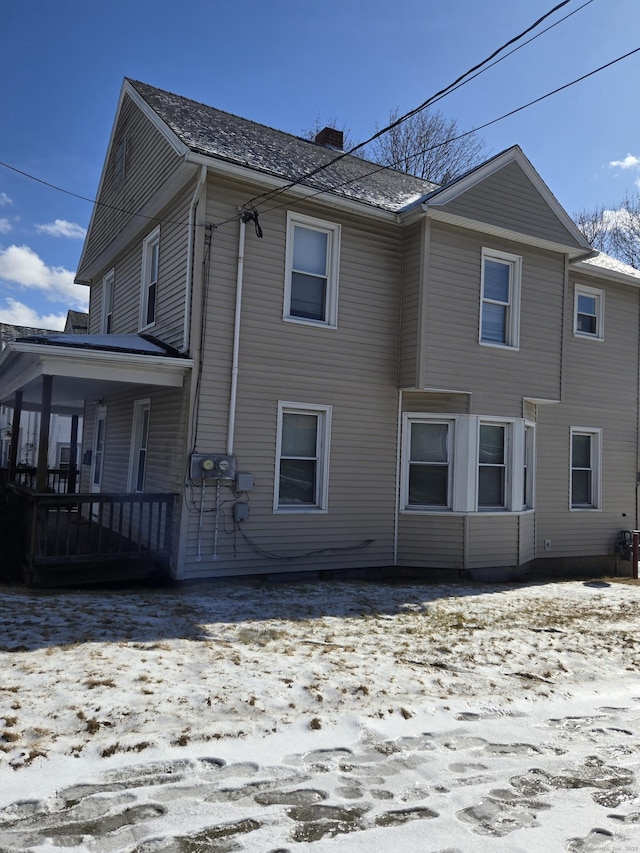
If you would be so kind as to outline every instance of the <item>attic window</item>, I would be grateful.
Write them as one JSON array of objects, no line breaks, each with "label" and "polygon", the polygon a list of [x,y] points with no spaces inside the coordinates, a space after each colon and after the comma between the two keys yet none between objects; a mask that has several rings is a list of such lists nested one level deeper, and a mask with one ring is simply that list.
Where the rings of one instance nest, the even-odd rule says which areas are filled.
[{"label": "attic window", "polygon": [[114,184],[116,187],[124,180],[125,174],[125,165],[126,157],[127,139],[125,135],[120,141],[116,147],[114,161]]}]

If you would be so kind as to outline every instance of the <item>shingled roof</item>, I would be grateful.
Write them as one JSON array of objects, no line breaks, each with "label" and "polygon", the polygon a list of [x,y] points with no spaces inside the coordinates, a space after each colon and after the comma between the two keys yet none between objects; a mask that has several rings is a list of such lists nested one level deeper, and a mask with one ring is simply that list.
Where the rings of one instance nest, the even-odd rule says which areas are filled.
[{"label": "shingled roof", "polygon": [[[395,213],[400,212],[437,188],[435,184],[393,169],[386,168],[353,155],[347,155],[327,168],[323,168],[338,156],[339,152],[300,137],[277,130],[137,81],[127,81],[159,117],[191,151],[241,166],[289,181],[295,180],[305,186]],[[322,170],[309,177],[304,177],[318,169]]]}]

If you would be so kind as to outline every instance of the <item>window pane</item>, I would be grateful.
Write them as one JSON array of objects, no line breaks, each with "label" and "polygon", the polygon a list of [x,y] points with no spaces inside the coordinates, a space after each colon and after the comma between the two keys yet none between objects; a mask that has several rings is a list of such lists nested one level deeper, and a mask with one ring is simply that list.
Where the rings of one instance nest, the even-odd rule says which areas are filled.
[{"label": "window pane", "polygon": [[424,465],[416,464],[410,466],[409,477],[409,497],[407,502],[411,505],[448,507],[448,465]]},{"label": "window pane", "polygon": [[436,423],[413,423],[411,429],[411,461],[440,463],[448,461],[448,425]]},{"label": "window pane", "polygon": [[303,460],[281,459],[280,466],[279,495],[279,505],[316,504],[316,499],[316,464],[315,460]]},{"label": "window pane", "polygon": [[572,439],[572,468],[591,468],[591,436],[587,435],[574,435]]},{"label": "window pane", "polygon": [[480,464],[496,464],[500,465],[504,464],[505,456],[505,428],[501,425],[480,424],[480,436],[479,459]]},{"label": "window pane", "polygon": [[158,244],[157,242],[150,247],[149,264],[149,281],[153,282],[157,281],[158,275],[159,242]]},{"label": "window pane", "polygon": [[594,316],[578,314],[577,323],[577,330],[586,334],[597,335],[597,318]]},{"label": "window pane", "polygon": [[511,265],[487,259],[485,260],[484,275],[484,298],[498,301],[509,304],[509,286]]},{"label": "window pane", "polygon": [[283,417],[282,430],[282,440],[281,457],[310,457],[315,459],[317,451],[317,430],[318,418],[314,415],[290,413],[285,413]]},{"label": "window pane", "polygon": [[506,343],[507,338],[506,333],[507,309],[505,306],[492,303],[484,302],[482,308],[482,324],[481,339],[486,342],[501,343]]},{"label": "window pane", "polygon": [[328,234],[323,232],[295,226],[294,231],[293,269],[321,276],[327,276],[327,260]]},{"label": "window pane", "polygon": [[504,467],[485,466],[479,469],[478,505],[486,507],[504,507],[505,503],[504,496]]},{"label": "window pane", "polygon": [[597,301],[595,297],[590,297],[585,295],[579,294],[578,297],[578,311],[586,314],[590,314],[595,315],[596,313]]},{"label": "window pane", "polygon": [[585,505],[589,506],[592,505],[592,476],[590,470],[574,470],[572,473],[572,506]]},{"label": "window pane", "polygon": [[290,312],[291,316],[303,317],[310,319],[325,320],[325,303],[326,279],[319,277],[293,272],[291,282],[291,299]]},{"label": "window pane", "polygon": [[135,491],[139,492],[143,491],[144,485],[146,461],[146,450],[140,448],[138,455],[138,461],[136,477]]},{"label": "window pane", "polygon": [[156,289],[156,285],[155,283],[149,286],[147,296],[147,301],[146,324],[150,324],[154,322],[155,318]]}]

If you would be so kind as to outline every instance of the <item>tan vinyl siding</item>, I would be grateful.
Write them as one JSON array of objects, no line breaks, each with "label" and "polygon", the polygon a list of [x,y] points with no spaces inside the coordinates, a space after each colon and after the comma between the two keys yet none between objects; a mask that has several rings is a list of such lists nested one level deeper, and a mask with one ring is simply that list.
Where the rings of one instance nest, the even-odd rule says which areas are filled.
[{"label": "tan vinyl siding", "polygon": [[[158,281],[156,301],[156,323],[144,330],[166,343],[179,349],[182,344],[184,329],[185,293],[189,208],[193,187],[178,196],[164,212],[160,226]],[[111,259],[108,269],[114,269],[112,316],[111,332],[115,334],[136,334],[140,326],[140,313],[143,260],[143,240],[155,229],[155,223],[151,223],[117,258]],[[103,276],[101,275],[91,288],[90,311],[90,331],[95,334],[100,332],[103,306],[102,301]]]},{"label": "tan vinyl siding", "polygon": [[465,518],[460,515],[453,515],[418,513],[402,513],[400,519],[400,532],[398,554],[398,562],[399,566],[453,569],[463,569],[465,565],[464,551],[465,545]]},{"label": "tan vinyl siding", "polygon": [[420,326],[420,319],[419,315],[421,303],[420,295],[422,286],[421,277],[421,260],[423,223],[419,222],[407,227],[404,237],[402,305],[400,341],[400,366],[399,383],[401,388],[411,388],[416,386],[417,380],[418,337]]},{"label": "tan vinyl siding", "polygon": [[418,412],[432,414],[467,414],[469,410],[469,396],[464,394],[451,394],[431,392],[403,392],[402,399],[402,406],[403,412]]},{"label": "tan vinyl siding", "polygon": [[[570,276],[565,331],[565,394],[562,406],[539,406],[539,425],[537,431],[538,482],[537,499],[537,549],[539,557],[595,556],[613,553],[613,545],[618,530],[633,528],[635,524],[636,500],[635,473],[638,467],[638,315],[639,295],[636,289],[605,283],[583,282],[605,290],[605,321],[603,341],[581,339],[573,335],[573,287],[575,279]],[[602,429],[602,502],[600,510],[570,510],[570,427],[597,428]],[[551,540],[551,549],[544,551],[544,540]]]},{"label": "tan vinyl siding", "polygon": [[[106,416],[105,458],[102,488],[102,492],[127,492],[130,460],[134,404],[136,400],[148,399],[150,403],[149,436],[144,491],[149,492],[181,492],[185,463],[184,455],[186,416],[186,398],[184,390],[168,389],[159,390],[148,386],[141,386],[135,389],[105,398]],[[93,433],[86,438],[92,442]]]},{"label": "tan vinyl siding", "polygon": [[523,565],[535,558],[536,554],[535,539],[536,515],[533,511],[519,515],[519,545],[518,564]]},{"label": "tan vinyl siding", "polygon": [[[249,494],[250,516],[241,529],[261,553],[253,549],[241,534],[232,535],[230,489],[222,485],[224,523],[218,533],[218,561],[211,560],[215,537],[214,513],[206,513],[203,533],[198,537],[199,517],[190,516],[186,574],[280,571],[318,568],[392,564],[397,406],[397,362],[400,301],[401,231],[393,225],[383,227],[349,216],[295,204],[294,210],[342,224],[337,330],[282,320],[283,308],[286,207],[261,217],[264,239],[258,239],[250,225],[246,233],[235,443],[239,470],[253,473],[256,487]],[[226,446],[239,227],[236,221],[214,232],[205,326],[207,330],[198,417],[198,450],[223,453]],[[278,401],[332,406],[328,512],[297,514],[273,511]],[[217,222],[233,216],[247,194],[217,183],[208,187],[207,220]],[[197,482],[191,489],[191,503],[199,507],[203,491]],[[215,486],[206,484],[207,509],[215,495]],[[326,552],[303,557],[309,550]],[[289,561],[274,555],[296,556]]]},{"label": "tan vinyl siding", "polygon": [[519,552],[518,544],[519,536],[519,515],[512,513],[507,513],[499,515],[489,515],[481,513],[469,516],[468,523],[468,536],[469,542],[468,549],[467,568],[472,569],[490,567],[505,567],[517,565]]},{"label": "tan vinyl siding", "polygon": [[[99,198],[100,205],[96,208],[83,258],[83,267],[91,264],[128,223],[135,212],[140,210],[143,206],[162,186],[182,162],[174,149],[139,109],[129,97],[125,95],[105,167],[104,177]],[[125,171],[124,178],[116,187],[114,172],[116,153],[121,140],[126,137]],[[78,273],[82,277],[82,268]]]},{"label": "tan vinyl siding", "polygon": [[448,213],[462,216],[480,222],[484,225],[500,227],[564,245],[578,246],[574,236],[569,232],[525,174],[517,163],[512,162],[500,170],[441,208]]},{"label": "tan vinyl siding", "polygon": [[[456,228],[433,223],[431,231],[431,241],[426,330],[424,352],[425,386],[460,389],[473,392],[473,410],[478,413],[522,417],[522,396],[558,399],[560,392],[561,322],[563,306],[564,264],[562,256]],[[522,272],[519,350],[478,344],[482,247],[522,256]]]}]

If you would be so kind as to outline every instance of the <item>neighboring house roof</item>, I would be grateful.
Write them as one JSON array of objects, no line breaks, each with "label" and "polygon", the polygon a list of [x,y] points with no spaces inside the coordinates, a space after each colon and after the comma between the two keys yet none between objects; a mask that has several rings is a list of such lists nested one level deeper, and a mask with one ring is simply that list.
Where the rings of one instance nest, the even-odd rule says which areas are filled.
[{"label": "neighboring house roof", "polygon": [[14,341],[19,338],[31,335],[53,335],[57,334],[54,330],[3,323],[0,323],[0,351],[4,350],[6,346],[9,342]]},{"label": "neighboring house roof", "polygon": [[88,313],[72,310],[68,310],[64,330],[65,333],[80,334],[84,334],[88,333],[89,321],[89,317]]},{"label": "neighboring house roof", "polygon": [[[436,189],[436,184],[349,154],[330,167],[324,168],[342,153],[309,140],[277,130],[137,81],[126,80],[130,86],[171,130],[183,145],[192,152],[225,161],[286,180],[298,180],[304,185],[391,212],[396,213]],[[308,178],[304,177],[315,170],[322,170]]]}]

